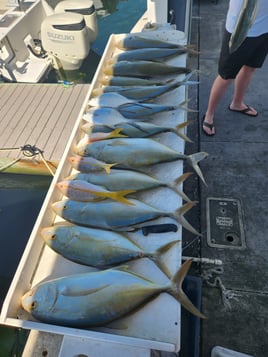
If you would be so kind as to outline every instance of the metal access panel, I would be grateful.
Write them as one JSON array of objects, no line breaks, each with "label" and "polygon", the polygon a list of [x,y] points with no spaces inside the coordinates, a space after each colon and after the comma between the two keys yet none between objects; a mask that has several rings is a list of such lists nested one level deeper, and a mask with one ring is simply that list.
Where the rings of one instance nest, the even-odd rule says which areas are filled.
[{"label": "metal access panel", "polygon": [[222,198],[208,197],[206,201],[206,212],[207,234],[207,242],[209,246],[218,248],[241,249],[246,248],[245,237],[243,223],[243,219],[241,205],[240,201],[236,199],[226,198]]}]

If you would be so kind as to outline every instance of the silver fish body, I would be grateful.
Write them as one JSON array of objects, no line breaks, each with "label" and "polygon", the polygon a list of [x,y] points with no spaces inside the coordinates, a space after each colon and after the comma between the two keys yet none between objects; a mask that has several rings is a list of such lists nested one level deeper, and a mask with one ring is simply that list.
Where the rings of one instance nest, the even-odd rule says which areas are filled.
[{"label": "silver fish body", "polygon": [[143,36],[132,34],[128,34],[123,38],[117,41],[116,40],[115,46],[120,49],[124,50],[128,49],[147,48],[179,48],[184,46],[181,46],[181,45],[158,39],[152,39],[147,37],[147,38]]},{"label": "silver fish body", "polygon": [[99,160],[95,159],[91,157],[84,157],[76,155],[74,155],[69,157],[68,156],[68,160],[72,166],[74,168],[79,171],[86,172],[96,172],[104,170],[107,173],[109,173],[111,168],[112,167],[117,164],[116,163],[112,164],[108,164]]},{"label": "silver fish body", "polygon": [[178,66],[174,66],[163,63],[150,61],[137,61],[133,62],[129,61],[121,61],[113,64],[107,65],[103,70],[104,74],[108,75],[119,76],[149,77],[157,76],[161,75],[178,74],[187,74],[191,72],[190,68]]},{"label": "silver fish body", "polygon": [[230,53],[232,53],[238,49],[247,36],[247,34],[249,29],[252,25],[255,19],[257,13],[258,5],[258,0],[244,0],[242,5],[241,10],[239,15],[233,32],[230,39],[229,44]]},{"label": "silver fish body", "polygon": [[136,199],[130,199],[132,205],[125,205],[119,202],[108,200],[101,201],[96,203],[93,202],[87,203],[69,200],[63,200],[52,203],[52,208],[57,215],[74,224],[90,227],[119,231],[133,231],[142,223],[162,217],[169,217],[175,220],[181,224],[187,229],[195,234],[200,235],[184,218],[183,215],[196,204],[193,202],[189,202],[176,210],[172,211],[161,210]]},{"label": "silver fish body", "polygon": [[122,95],[118,93],[113,92],[109,92],[107,93],[103,93],[98,96],[90,98],[87,104],[93,107],[105,107],[116,108],[121,105],[128,103],[135,103],[135,101],[127,98]]},{"label": "silver fish body", "polygon": [[[68,259],[77,263],[98,268],[106,268],[121,264],[133,260],[147,257],[155,261],[161,269],[164,265],[161,259],[161,254],[165,252],[178,242],[179,240],[163,244],[160,248],[149,251],[146,251],[121,233],[105,230],[79,226],[75,225],[60,225],[46,227],[41,230],[41,235],[48,246],[59,254]],[[164,267],[165,273],[168,269]]]},{"label": "silver fish body", "polygon": [[130,168],[136,168],[170,161],[181,160],[187,160],[194,169],[204,183],[205,181],[198,164],[199,161],[205,158],[208,154],[205,152],[196,153],[192,155],[185,155],[174,150],[152,139],[146,138],[127,138],[125,139],[111,139],[95,142],[86,146],[78,152],[79,155],[84,156],[89,156],[108,163],[121,163],[117,167]]},{"label": "silver fish body", "polygon": [[134,49],[122,52],[114,56],[113,57],[111,61],[114,63],[120,61],[126,61],[147,60],[153,61],[158,60],[162,60],[168,58],[168,57],[177,55],[187,53],[188,49],[186,47],[183,47],[179,48],[150,48]]},{"label": "silver fish body", "polygon": [[182,85],[188,85],[197,83],[198,82],[184,81],[178,82],[173,82],[163,85],[139,86],[107,86],[97,89],[93,91],[93,95],[97,94],[115,92],[120,94],[129,99],[134,100],[142,101],[149,100],[156,98],[165,93],[177,88]]},{"label": "silver fish body", "polygon": [[99,185],[94,184],[90,182],[82,180],[66,180],[61,181],[57,182],[56,187],[67,197],[75,201],[84,202],[98,201],[103,199],[108,198],[127,204],[131,204],[129,200],[124,197],[128,194],[135,192],[134,190],[110,191]]},{"label": "silver fish body", "polygon": [[165,81],[157,79],[151,79],[153,78],[148,79],[136,77],[128,76],[105,76],[101,78],[100,79],[100,83],[106,86],[144,86],[159,85],[163,85],[172,82],[172,80]]},{"label": "silver fish body", "polygon": [[145,138],[153,136],[161,133],[168,132],[172,132],[184,140],[188,142],[192,142],[185,134],[179,131],[189,125],[189,122],[185,122],[178,124],[175,128],[162,126],[153,124],[148,122],[144,122],[138,121],[140,122],[125,122],[116,124],[112,126],[101,124],[94,125],[93,130],[91,125],[87,124],[87,123],[82,126],[82,131],[83,129],[86,133],[105,132],[110,132],[116,129],[123,129],[119,132],[127,137],[138,138]]},{"label": "silver fish body", "polygon": [[[111,126],[120,122],[128,122],[129,120],[122,115],[119,111],[114,108],[106,107],[94,107],[89,110],[83,115],[83,119],[89,123],[93,125],[93,123],[104,124],[109,123]],[[140,120],[145,120],[141,118],[140,118]]]},{"label": "silver fish body", "polygon": [[204,315],[197,309],[193,305],[182,290],[181,286],[182,282],[190,267],[191,261],[187,261],[168,283],[161,284],[122,269],[112,269],[96,272],[72,275],[42,282],[36,285],[22,296],[21,303],[22,307],[32,315],[36,319],[43,322],[65,326],[80,327],[102,326],[108,323],[126,315],[163,292],[169,293],[186,308],[197,316],[204,318]]},{"label": "silver fish body", "polygon": [[112,169],[109,174],[100,172],[88,173],[77,173],[70,176],[69,179],[74,180],[84,180],[104,187],[108,190],[115,191],[127,190],[130,188],[136,191],[141,191],[148,190],[161,187],[168,187],[182,197],[185,201],[190,202],[190,200],[181,190],[177,188],[177,185],[182,183],[189,177],[189,173],[184,174],[172,182],[171,183],[157,179],[153,177],[140,172],[135,171],[131,170],[119,170],[121,169],[114,170]]},{"label": "silver fish body", "polygon": [[176,106],[170,105],[166,105],[150,103],[143,103],[145,102],[140,103],[136,102],[137,103],[127,103],[120,105],[116,108],[119,112],[121,114],[126,118],[131,119],[136,119],[138,118],[151,116],[155,114],[164,112],[168,111],[172,111],[177,109],[181,106],[180,105]]}]

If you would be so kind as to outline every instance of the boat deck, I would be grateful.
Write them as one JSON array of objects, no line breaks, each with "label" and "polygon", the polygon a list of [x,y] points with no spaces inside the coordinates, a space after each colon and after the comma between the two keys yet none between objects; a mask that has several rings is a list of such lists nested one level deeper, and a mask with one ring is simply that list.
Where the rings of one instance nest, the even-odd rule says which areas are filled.
[{"label": "boat deck", "polygon": [[0,157],[16,158],[21,152],[20,148],[28,144],[41,150],[45,159],[55,162],[59,161],[68,140],[74,124],[83,105],[90,86],[89,84],[78,84],[67,86],[60,84],[5,84],[0,85],[0,123],[1,127],[0,138]]}]

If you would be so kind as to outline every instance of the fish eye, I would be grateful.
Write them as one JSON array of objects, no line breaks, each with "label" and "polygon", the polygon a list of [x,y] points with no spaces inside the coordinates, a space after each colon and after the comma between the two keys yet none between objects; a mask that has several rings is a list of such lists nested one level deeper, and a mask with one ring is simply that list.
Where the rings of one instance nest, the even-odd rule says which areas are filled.
[{"label": "fish eye", "polygon": [[56,234],[53,234],[51,237],[52,240],[56,239]]},{"label": "fish eye", "polygon": [[37,302],[35,301],[33,301],[31,305],[31,309],[34,310],[37,308]]}]

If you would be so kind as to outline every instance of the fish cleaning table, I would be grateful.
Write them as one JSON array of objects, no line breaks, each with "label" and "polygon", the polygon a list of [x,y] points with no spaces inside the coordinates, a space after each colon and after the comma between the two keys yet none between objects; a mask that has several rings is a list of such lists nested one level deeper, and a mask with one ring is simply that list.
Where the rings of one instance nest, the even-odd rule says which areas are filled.
[{"label": "fish cleaning table", "polygon": [[[150,350],[158,350],[174,352],[180,351],[180,332],[181,324],[180,305],[169,293],[162,293],[134,313],[115,321],[112,327],[101,327],[89,329],[66,327],[44,323],[35,320],[21,308],[20,301],[23,294],[33,286],[43,280],[83,272],[94,271],[95,269],[71,262],[53,251],[45,244],[40,235],[40,229],[62,221],[51,209],[51,204],[62,199],[62,195],[55,184],[74,172],[67,158],[75,151],[76,145],[82,137],[81,126],[84,114],[88,109],[88,102],[91,97],[92,90],[100,86],[100,80],[103,75],[103,69],[109,60],[119,52],[115,45],[118,39],[123,38],[125,34],[111,36],[93,80],[90,90],[79,115],[62,158],[26,247],[4,303],[1,314],[1,323],[8,325],[47,333],[51,336],[62,336],[60,350],[58,356],[71,357],[80,354],[93,357],[102,356],[150,356]],[[165,253],[164,259],[172,276],[181,266],[181,227],[178,223],[178,231],[144,236],[140,229],[133,233],[126,233],[131,239],[145,249],[160,247],[165,242],[180,241]],[[182,198],[168,187],[162,187],[139,194],[139,199],[155,207],[169,211],[174,211],[182,205]],[[142,258],[128,263],[129,269],[147,278],[160,283],[166,283],[169,279],[149,258]],[[144,168],[147,173],[167,182],[172,182],[183,173],[183,161],[175,161]],[[154,115],[152,122],[156,124],[174,127],[186,121],[186,112],[179,108],[174,110]],[[141,35],[151,38],[159,39],[175,43],[185,44],[184,33],[170,29],[146,31]],[[181,86],[157,98],[153,103],[176,105],[186,100],[187,95],[186,86]],[[170,131],[153,138],[179,152],[184,153],[184,141]],[[186,55],[181,55],[165,61],[169,64],[179,66],[186,66]],[[161,77],[163,81],[170,79],[184,80],[184,74]],[[173,219],[166,217],[157,219],[156,223],[176,223]]]}]

